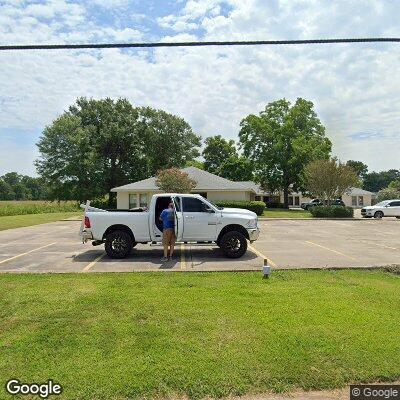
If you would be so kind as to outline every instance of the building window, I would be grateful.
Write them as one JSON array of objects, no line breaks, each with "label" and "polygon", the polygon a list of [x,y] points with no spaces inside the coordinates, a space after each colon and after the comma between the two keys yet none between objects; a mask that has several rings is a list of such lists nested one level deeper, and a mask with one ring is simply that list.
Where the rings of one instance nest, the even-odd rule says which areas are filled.
[{"label": "building window", "polygon": [[352,196],[352,206],[357,206],[357,196]]},{"label": "building window", "polygon": [[257,195],[255,197],[255,201],[260,201],[261,200],[261,196]]},{"label": "building window", "polygon": [[147,195],[148,194],[140,194],[139,197],[139,207],[146,207],[148,206]]},{"label": "building window", "polygon": [[136,208],[137,206],[137,196],[139,195],[135,194],[129,194],[129,209]]},{"label": "building window", "polygon": [[358,204],[359,206],[363,206],[364,205],[364,201],[363,196],[358,196]]}]

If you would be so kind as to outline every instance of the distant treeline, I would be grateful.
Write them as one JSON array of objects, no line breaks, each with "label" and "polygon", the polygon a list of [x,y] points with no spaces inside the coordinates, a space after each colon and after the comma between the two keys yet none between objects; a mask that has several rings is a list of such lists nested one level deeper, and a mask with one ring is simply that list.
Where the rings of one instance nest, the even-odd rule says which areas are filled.
[{"label": "distant treeline", "polygon": [[17,172],[10,172],[0,177],[0,200],[44,200],[48,198],[48,191],[44,181],[40,178],[32,177],[25,175],[18,174]]}]

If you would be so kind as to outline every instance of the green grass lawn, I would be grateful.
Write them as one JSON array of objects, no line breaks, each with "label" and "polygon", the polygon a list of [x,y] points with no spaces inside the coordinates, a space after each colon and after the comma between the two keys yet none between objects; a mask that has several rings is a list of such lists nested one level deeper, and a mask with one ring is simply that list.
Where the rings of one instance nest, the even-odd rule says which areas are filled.
[{"label": "green grass lawn", "polygon": [[299,210],[277,209],[266,209],[263,214],[262,217],[275,218],[312,218],[311,214],[307,211],[303,210]]},{"label": "green grass lawn", "polygon": [[[64,386],[63,399],[119,399],[187,395],[192,398],[273,391],[287,391],[294,388],[313,389],[341,387],[352,381],[394,381],[400,377],[400,276],[381,271],[275,271],[269,280],[263,280],[260,273],[56,274],[52,275],[0,274],[0,382],[15,376],[25,382],[41,382],[51,378]],[[0,392],[5,396],[3,383]]]},{"label": "green grass lawn", "polygon": [[48,213],[40,214],[32,214],[9,216],[0,216],[0,231],[3,230],[34,225],[57,221],[62,219],[69,218],[75,216],[79,217],[80,211],[76,211],[74,212]]}]

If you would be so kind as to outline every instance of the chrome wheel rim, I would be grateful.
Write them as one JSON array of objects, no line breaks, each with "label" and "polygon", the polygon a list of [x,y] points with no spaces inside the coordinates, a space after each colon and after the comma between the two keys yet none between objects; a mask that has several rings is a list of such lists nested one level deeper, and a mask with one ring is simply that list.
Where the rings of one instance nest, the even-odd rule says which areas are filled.
[{"label": "chrome wheel rim", "polygon": [[128,246],[126,241],[122,238],[121,237],[118,237],[114,238],[111,244],[112,249],[116,252],[118,253],[122,253],[125,252]]},{"label": "chrome wheel rim", "polygon": [[230,238],[227,242],[227,247],[229,251],[233,252],[237,252],[239,251],[241,247],[241,243],[239,239],[237,238]]}]

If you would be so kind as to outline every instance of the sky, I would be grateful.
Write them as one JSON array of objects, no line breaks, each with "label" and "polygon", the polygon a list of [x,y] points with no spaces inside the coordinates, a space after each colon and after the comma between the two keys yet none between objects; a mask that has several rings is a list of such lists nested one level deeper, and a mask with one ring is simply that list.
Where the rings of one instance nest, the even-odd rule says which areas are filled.
[{"label": "sky", "polygon": [[[222,47],[186,48],[75,50],[0,52],[0,175],[12,171],[32,175],[36,174],[33,162],[38,156],[36,144],[44,128],[81,96],[96,98],[127,98],[135,105],[160,108],[184,118],[202,138],[218,134],[237,140],[240,121],[249,114],[261,112],[267,103],[284,97],[294,102],[298,96],[312,101],[333,145],[333,154],[343,161],[353,159],[365,162],[371,172],[400,167],[400,44],[379,44],[375,43],[295,46]],[[42,1],[0,0],[0,45],[120,42],[301,39],[359,37],[400,37],[400,2],[396,0],[245,0],[95,0],[79,1],[57,0]]]}]

